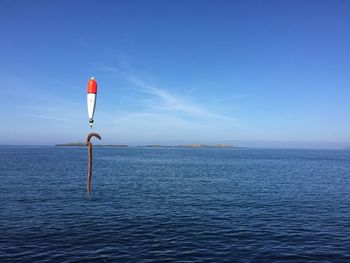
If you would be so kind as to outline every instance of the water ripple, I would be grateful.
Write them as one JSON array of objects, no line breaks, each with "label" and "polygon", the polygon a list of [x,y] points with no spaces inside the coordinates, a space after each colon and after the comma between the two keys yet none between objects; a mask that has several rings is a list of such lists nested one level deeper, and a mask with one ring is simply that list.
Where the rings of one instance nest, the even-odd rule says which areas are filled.
[{"label": "water ripple", "polygon": [[199,262],[320,262],[350,262],[350,238],[350,153],[346,151],[241,150],[227,149],[146,149],[139,148],[117,149],[99,148],[93,153],[96,155],[92,183],[92,195],[86,196],[86,149],[45,147],[15,148],[0,148],[0,167],[2,183],[0,187],[0,262],[152,262],[156,261]]}]

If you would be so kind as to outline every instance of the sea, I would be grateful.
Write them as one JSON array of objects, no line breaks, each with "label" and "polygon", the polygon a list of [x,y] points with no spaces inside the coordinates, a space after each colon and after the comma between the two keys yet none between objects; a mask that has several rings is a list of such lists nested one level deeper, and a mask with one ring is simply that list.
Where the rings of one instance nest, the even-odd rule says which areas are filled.
[{"label": "sea", "polygon": [[87,149],[82,147],[26,146],[0,146],[0,262],[350,262],[350,151],[346,150],[237,149],[233,148],[148,148],[136,147],[114,148],[94,147],[93,152],[93,170],[90,195],[87,194]]}]

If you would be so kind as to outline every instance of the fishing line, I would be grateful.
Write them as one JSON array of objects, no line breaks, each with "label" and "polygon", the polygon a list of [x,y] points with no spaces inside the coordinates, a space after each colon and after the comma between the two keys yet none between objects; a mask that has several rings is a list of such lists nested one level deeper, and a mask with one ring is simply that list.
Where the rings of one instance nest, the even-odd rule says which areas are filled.
[{"label": "fishing line", "polygon": [[96,34],[96,25],[95,27],[96,19],[96,1],[94,0],[90,0],[90,39],[89,52],[90,66],[91,74],[89,74],[94,76],[94,75],[96,68],[96,54],[95,50]]},{"label": "fishing line", "polygon": [[[89,53],[91,75],[95,75],[95,66],[96,60],[95,49],[96,33],[95,26],[96,20],[95,22],[96,13],[95,9],[96,5],[95,0],[90,0],[90,34]],[[93,128],[95,107],[96,106],[97,90],[97,83],[93,77],[91,77],[88,83],[87,94],[87,103],[89,119],[89,124],[91,129]],[[91,186],[92,168],[92,144],[90,141],[93,136],[101,140],[101,138],[99,134],[93,132],[88,134],[86,141],[86,145],[88,146],[88,172],[87,187],[87,191],[90,195]]]}]

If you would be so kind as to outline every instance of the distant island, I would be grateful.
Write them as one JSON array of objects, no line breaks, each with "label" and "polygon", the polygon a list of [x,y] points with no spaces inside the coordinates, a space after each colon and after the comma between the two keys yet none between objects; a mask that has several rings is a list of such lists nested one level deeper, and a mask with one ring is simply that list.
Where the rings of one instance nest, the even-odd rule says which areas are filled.
[{"label": "distant island", "polygon": [[[225,144],[215,144],[211,145],[207,144],[193,144],[173,145],[164,145],[155,144],[151,145],[137,146],[138,147],[152,147],[156,148],[163,147],[182,148],[238,148],[231,145]],[[94,144],[94,147],[129,147],[128,145],[116,144]],[[80,147],[84,147],[87,145],[84,143],[67,143],[63,144],[57,144],[54,146],[67,146]]]},{"label": "distant island", "polygon": [[234,148],[234,146],[226,144],[216,144],[212,145],[202,144],[187,144],[183,145],[179,145],[178,147],[195,148]]},{"label": "distant island", "polygon": [[[55,144],[55,146],[68,146],[80,147],[84,147],[88,146],[84,143],[67,143],[63,144]],[[94,144],[94,147],[128,147],[128,145],[114,144]]]},{"label": "distant island", "polygon": [[140,147],[168,147],[185,148],[235,148],[234,146],[225,144],[216,144],[212,145],[204,144],[193,144],[175,145],[166,145],[168,146],[162,145],[158,145],[157,144],[153,145],[139,146]]}]

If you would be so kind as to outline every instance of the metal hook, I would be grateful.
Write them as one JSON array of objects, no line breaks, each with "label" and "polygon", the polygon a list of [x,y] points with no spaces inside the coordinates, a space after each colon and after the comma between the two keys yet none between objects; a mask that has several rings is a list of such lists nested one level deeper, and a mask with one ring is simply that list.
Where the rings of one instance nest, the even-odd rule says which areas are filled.
[{"label": "metal hook", "polygon": [[86,144],[88,147],[88,173],[87,190],[90,195],[91,178],[92,174],[92,143],[90,141],[92,137],[95,137],[101,140],[101,138],[99,134],[95,133],[89,133],[87,137]]}]

